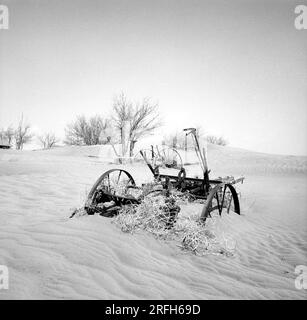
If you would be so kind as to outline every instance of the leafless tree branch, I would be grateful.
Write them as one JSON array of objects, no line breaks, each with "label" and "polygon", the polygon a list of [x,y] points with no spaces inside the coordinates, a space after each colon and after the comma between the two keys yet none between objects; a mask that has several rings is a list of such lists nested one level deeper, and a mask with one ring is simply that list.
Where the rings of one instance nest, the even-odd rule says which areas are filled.
[{"label": "leafless tree branch", "polygon": [[30,128],[31,128],[29,124],[24,122],[23,113],[22,115],[17,128],[14,133],[14,137],[17,151],[18,150],[22,150],[25,143],[26,143],[30,142],[33,136],[30,132]]},{"label": "leafless tree branch", "polygon": [[38,136],[38,140],[39,140],[44,149],[49,149],[53,147],[59,140],[55,135],[56,134],[52,133],[48,132],[49,133],[45,133],[42,135]]},{"label": "leafless tree branch", "polygon": [[113,105],[113,110],[114,112],[113,119],[116,127],[120,133],[121,143],[125,143],[123,140],[123,130],[126,122],[129,122],[129,131],[130,153],[132,157],[135,141],[144,136],[152,132],[156,129],[161,126],[162,123],[159,116],[158,109],[158,104],[152,104],[149,98],[144,98],[141,103],[132,104],[122,92],[121,94],[115,97]]},{"label": "leafless tree branch", "polygon": [[78,116],[76,120],[70,124],[68,124],[66,130],[65,128],[66,138],[65,143],[72,145],[92,145],[103,144],[107,142],[105,131],[108,126],[108,121],[97,115],[92,117],[88,119],[83,115],[82,116]]}]

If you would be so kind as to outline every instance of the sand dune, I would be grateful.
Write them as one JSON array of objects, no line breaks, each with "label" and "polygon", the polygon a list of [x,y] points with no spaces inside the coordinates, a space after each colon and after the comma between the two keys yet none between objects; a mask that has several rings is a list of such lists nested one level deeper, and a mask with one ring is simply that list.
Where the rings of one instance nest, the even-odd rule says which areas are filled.
[{"label": "sand dune", "polygon": [[[307,299],[306,290],[297,290],[294,285],[294,270],[296,265],[307,265],[307,196],[307,157],[280,156],[257,153],[239,149],[209,145],[208,154],[213,177],[221,175],[246,175],[246,181],[241,187],[242,216],[231,214],[218,219],[214,227],[218,237],[229,237],[235,241],[236,247],[234,256],[216,255],[197,256],[182,252],[175,241],[161,241],[142,231],[132,235],[121,232],[111,219],[98,216],[85,216],[68,219],[73,208],[81,206],[90,188],[100,174],[109,169],[117,166],[100,161],[101,148],[97,146],[91,147],[63,147],[45,151],[28,151],[0,150],[0,265],[7,265],[10,273],[9,290],[0,290],[0,299],[90,299],[282,299]],[[150,172],[143,165],[126,165],[127,170],[131,172],[138,183],[152,178]],[[183,212],[195,213],[193,207],[183,206]]]}]

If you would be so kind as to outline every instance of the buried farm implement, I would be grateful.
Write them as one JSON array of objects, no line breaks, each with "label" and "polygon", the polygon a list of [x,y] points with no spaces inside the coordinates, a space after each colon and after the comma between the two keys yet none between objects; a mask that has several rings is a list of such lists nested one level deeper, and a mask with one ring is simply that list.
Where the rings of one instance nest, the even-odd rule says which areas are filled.
[{"label": "buried farm implement", "polygon": [[[173,156],[164,150],[155,152],[151,150],[140,151],[140,154],[145,161],[154,178],[154,183],[146,184],[138,187],[130,173],[122,169],[115,169],[109,170],[102,174],[93,186],[89,193],[84,209],[89,214],[99,213],[101,215],[111,217],[117,215],[123,206],[130,205],[139,205],[147,196],[161,195],[165,197],[167,205],[165,211],[169,213],[170,221],[175,221],[176,216],[181,208],[175,203],[173,194],[179,195],[187,199],[192,202],[196,201],[203,204],[202,210],[199,217],[203,222],[216,211],[220,216],[224,210],[228,213],[232,210],[236,213],[240,215],[240,207],[238,195],[234,185],[240,182],[243,183],[244,177],[236,179],[231,176],[210,180],[205,149],[200,147],[195,128],[190,128],[184,129],[186,136],[191,135],[194,143],[194,150],[198,158],[202,171],[203,177],[199,178],[187,177],[186,170],[183,166],[179,153],[173,148],[171,152]],[[177,175],[162,174],[159,170],[163,168],[175,168],[179,171]]]}]

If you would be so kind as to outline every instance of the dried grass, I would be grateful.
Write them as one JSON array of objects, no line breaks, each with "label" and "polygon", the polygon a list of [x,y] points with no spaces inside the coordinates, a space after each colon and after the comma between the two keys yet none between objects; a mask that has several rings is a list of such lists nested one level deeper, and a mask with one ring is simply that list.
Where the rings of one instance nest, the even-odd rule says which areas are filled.
[{"label": "dried grass", "polygon": [[158,237],[167,238],[169,232],[167,232],[171,217],[168,208],[168,203],[165,202],[166,198],[162,195],[155,196],[147,195],[141,202],[139,205],[128,205],[123,207],[115,218],[114,223],[118,225],[123,232],[128,232],[132,233],[138,230],[142,229],[147,231],[153,234]]},{"label": "dried grass", "polygon": [[[205,224],[199,220],[199,216],[192,213],[188,217],[185,215],[173,215],[179,211],[179,206],[188,206],[191,201],[202,204],[204,200],[193,200],[189,194],[172,189],[168,197],[165,196],[165,190],[161,189],[161,185],[156,181],[154,182],[143,184],[141,188],[127,190],[119,183],[116,192],[125,195],[132,195],[139,199],[141,203],[137,205],[126,205],[121,208],[118,215],[113,218],[113,222],[124,232],[133,234],[135,232],[143,230],[151,234],[160,239],[173,241],[177,242],[178,247],[185,252],[201,256],[209,254],[220,255],[233,256],[236,248],[236,242],[230,237],[225,237],[225,234],[215,227],[221,217],[212,215],[212,219],[207,220]],[[87,214],[83,207],[74,210],[71,216],[82,216]]]},{"label": "dried grass", "polygon": [[139,205],[131,205],[123,207],[113,221],[123,232],[134,233],[141,230],[148,232],[157,238],[165,240],[172,240],[179,243],[178,245],[183,251],[192,253],[202,256],[208,254],[233,256],[235,250],[235,246],[228,246],[230,239],[225,239],[224,235],[218,236],[213,228],[214,224],[213,220],[207,225],[195,219],[183,217],[179,214],[172,227],[169,226],[170,218],[169,211],[166,209],[170,207],[169,200],[172,204],[171,207],[176,205],[182,200],[181,196],[175,194],[170,196],[171,200],[162,195],[154,196],[149,195],[144,198]]}]

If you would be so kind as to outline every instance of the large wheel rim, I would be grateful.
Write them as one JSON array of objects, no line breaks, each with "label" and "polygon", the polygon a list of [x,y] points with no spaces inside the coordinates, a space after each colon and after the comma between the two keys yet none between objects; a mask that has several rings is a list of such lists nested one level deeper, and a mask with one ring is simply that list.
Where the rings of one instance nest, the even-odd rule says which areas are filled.
[{"label": "large wheel rim", "polygon": [[176,149],[167,147],[168,148],[164,148],[161,150],[159,150],[159,162],[160,166],[164,167],[173,168],[180,170],[183,166],[182,158],[181,157],[179,153]]},{"label": "large wheel rim", "polygon": [[225,208],[229,214],[232,205],[233,207],[233,211],[240,215],[240,208],[238,196],[236,191],[233,185],[221,183],[212,188],[206,200],[206,202],[203,208],[200,219],[205,222],[208,217],[211,217],[211,213],[216,210],[221,217],[221,215]]},{"label": "large wheel rim", "polygon": [[130,187],[135,187],[136,185],[134,180],[130,173],[122,169],[111,169],[102,174],[97,180],[89,192],[87,200],[87,204],[90,205],[93,203],[97,191],[102,190],[107,193],[112,195],[119,196],[124,196]]}]

